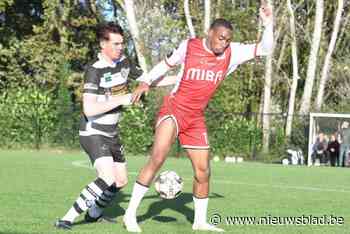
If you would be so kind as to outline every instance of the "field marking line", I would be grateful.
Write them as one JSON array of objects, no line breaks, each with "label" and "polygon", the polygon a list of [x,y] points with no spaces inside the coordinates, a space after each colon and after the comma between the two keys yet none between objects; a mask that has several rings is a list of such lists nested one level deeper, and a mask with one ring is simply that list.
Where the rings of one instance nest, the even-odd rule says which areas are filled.
[{"label": "field marking line", "polygon": [[[216,179],[212,179],[213,182],[221,183],[221,184],[242,185],[246,186],[265,187],[270,187],[279,189],[283,189],[302,190],[307,191],[328,192],[335,192],[346,193],[350,193],[350,191],[348,190],[341,189],[323,188],[307,186],[290,186],[286,185],[260,184],[248,183],[231,181],[231,180]],[[72,165],[78,167],[94,170],[94,168],[90,165],[88,161],[84,160],[78,160],[72,162]],[[133,175],[138,175],[138,172],[130,171],[128,171],[128,174]],[[192,179],[188,179],[184,178],[185,181],[192,181]]]}]

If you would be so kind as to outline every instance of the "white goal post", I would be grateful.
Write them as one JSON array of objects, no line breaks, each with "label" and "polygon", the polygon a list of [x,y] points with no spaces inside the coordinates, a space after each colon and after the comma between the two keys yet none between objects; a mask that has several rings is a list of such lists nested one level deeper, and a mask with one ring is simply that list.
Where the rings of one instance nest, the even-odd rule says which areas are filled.
[{"label": "white goal post", "polygon": [[328,134],[330,133],[339,132],[341,127],[342,123],[346,121],[350,123],[350,114],[345,114],[323,113],[310,113],[309,124],[308,150],[308,160],[307,165],[310,166],[312,165],[312,158],[311,158],[313,151],[313,146],[316,142],[318,133],[321,132]]}]

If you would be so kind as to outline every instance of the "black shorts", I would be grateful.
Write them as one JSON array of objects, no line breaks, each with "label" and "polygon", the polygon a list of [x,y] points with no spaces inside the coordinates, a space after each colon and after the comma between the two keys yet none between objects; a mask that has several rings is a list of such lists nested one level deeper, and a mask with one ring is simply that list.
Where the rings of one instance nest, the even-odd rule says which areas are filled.
[{"label": "black shorts", "polygon": [[122,163],[125,162],[125,158],[123,152],[123,145],[121,144],[118,136],[112,137],[107,137],[100,135],[92,135],[90,136],[80,136],[80,143],[85,152],[87,153],[90,159],[92,164],[94,164],[95,160],[101,157],[112,157],[114,162],[118,162]]}]

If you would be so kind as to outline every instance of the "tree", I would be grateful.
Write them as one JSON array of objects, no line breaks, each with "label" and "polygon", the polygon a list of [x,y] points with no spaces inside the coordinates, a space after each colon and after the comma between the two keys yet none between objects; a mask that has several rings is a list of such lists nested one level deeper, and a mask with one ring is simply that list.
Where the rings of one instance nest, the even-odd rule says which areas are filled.
[{"label": "tree", "polygon": [[288,106],[288,112],[286,126],[285,134],[287,139],[290,137],[292,129],[293,118],[295,105],[295,101],[297,88],[299,77],[298,63],[297,44],[295,25],[295,20],[294,11],[292,7],[291,0],[287,0],[287,6],[289,11],[290,17],[290,27],[291,37],[292,57],[293,75],[292,84],[290,88]]},{"label": "tree", "polygon": [[[341,31],[339,35],[339,39],[337,43],[336,42],[336,46],[335,50],[339,50],[338,49],[343,39],[346,34],[345,32],[346,32],[347,27],[350,20],[350,12],[348,9],[348,12],[342,24],[343,26]],[[348,45],[347,40],[344,44]],[[350,2],[346,2],[349,3],[346,5],[350,5]]]},{"label": "tree", "polygon": [[204,34],[207,34],[209,30],[210,24],[210,7],[211,9],[210,4],[211,6],[210,0],[204,0],[204,25],[203,30],[204,28]]},{"label": "tree", "polygon": [[324,92],[325,86],[329,76],[328,75],[330,67],[331,62],[331,58],[336,44],[338,34],[340,26],[341,19],[344,5],[344,1],[342,0],[338,0],[338,7],[336,15],[334,22],[333,31],[330,43],[329,44],[328,50],[326,55],[321,77],[317,94],[316,101],[316,111],[320,111],[323,102]]},{"label": "tree", "polygon": [[129,27],[134,43],[138,59],[139,64],[141,68],[144,72],[147,72],[147,65],[145,55],[145,50],[142,41],[139,36],[139,32],[135,15],[134,5],[134,1],[132,0],[124,0],[124,5],[129,25]]},{"label": "tree", "polygon": [[216,3],[216,7],[215,18],[221,18],[221,12],[222,4],[222,0],[217,0]]},{"label": "tree", "polygon": [[315,19],[314,30],[312,39],[311,50],[308,62],[307,74],[305,82],[304,91],[302,97],[299,113],[303,115],[308,114],[310,110],[313,87],[316,72],[318,55],[321,38],[324,8],[324,4],[323,0],[316,0],[316,15]]},{"label": "tree", "polygon": [[191,17],[189,4],[189,0],[184,0],[184,11],[187,25],[190,33],[190,37],[193,38],[196,36],[195,33],[194,27],[193,26]]},{"label": "tree", "polygon": [[0,3],[0,12],[4,11],[7,7],[12,5],[14,2],[14,0],[2,0]]},{"label": "tree", "polygon": [[[273,49],[272,52],[267,56],[265,68],[265,80],[264,87],[263,114],[262,122],[263,130],[263,150],[264,152],[268,152],[269,148],[270,130],[270,115],[269,115],[271,111],[271,94],[272,80],[273,70],[272,66],[273,54]],[[273,1],[270,0],[266,3],[270,6],[273,7]],[[272,11],[273,13],[273,8]]]}]

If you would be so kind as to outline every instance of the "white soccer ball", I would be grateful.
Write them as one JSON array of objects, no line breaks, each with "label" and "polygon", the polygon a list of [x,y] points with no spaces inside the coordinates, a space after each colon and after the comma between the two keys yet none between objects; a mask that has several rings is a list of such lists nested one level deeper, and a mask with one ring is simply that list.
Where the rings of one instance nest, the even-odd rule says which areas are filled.
[{"label": "white soccer ball", "polygon": [[173,199],[180,195],[183,187],[183,181],[182,179],[176,172],[172,171],[166,171],[162,172],[156,177],[154,185],[155,185],[155,189],[159,194],[161,198],[168,199]]}]

